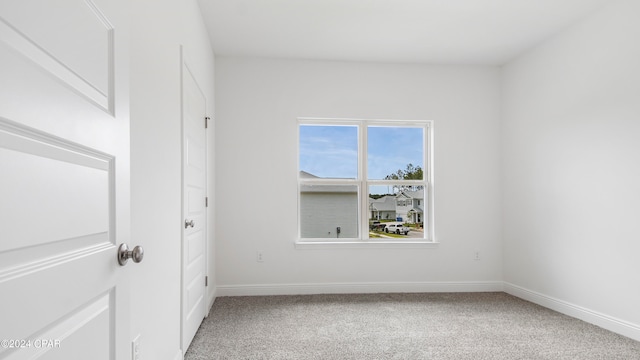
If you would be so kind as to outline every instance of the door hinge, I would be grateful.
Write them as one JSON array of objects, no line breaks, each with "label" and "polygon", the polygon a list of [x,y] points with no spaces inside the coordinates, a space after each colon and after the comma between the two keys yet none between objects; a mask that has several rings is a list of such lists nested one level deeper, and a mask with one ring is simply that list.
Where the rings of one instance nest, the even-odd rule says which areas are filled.
[{"label": "door hinge", "polygon": [[208,207],[208,197],[205,197],[205,207]]},{"label": "door hinge", "polygon": [[208,128],[208,123],[210,119],[210,117],[205,117],[205,128]]},{"label": "door hinge", "polygon": [[205,276],[205,287],[209,286],[208,285],[208,276]]}]

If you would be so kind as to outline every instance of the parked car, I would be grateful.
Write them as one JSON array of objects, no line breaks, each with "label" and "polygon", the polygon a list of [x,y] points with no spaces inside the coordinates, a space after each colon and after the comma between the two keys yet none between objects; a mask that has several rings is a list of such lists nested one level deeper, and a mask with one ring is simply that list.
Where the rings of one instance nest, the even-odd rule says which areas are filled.
[{"label": "parked car", "polygon": [[401,234],[407,235],[409,233],[410,229],[410,228],[405,226],[401,223],[387,223],[384,231],[388,233],[392,233]]},{"label": "parked car", "polygon": [[380,221],[373,221],[370,226],[370,230],[377,231],[382,231],[385,229],[386,225],[385,223],[381,223]]}]

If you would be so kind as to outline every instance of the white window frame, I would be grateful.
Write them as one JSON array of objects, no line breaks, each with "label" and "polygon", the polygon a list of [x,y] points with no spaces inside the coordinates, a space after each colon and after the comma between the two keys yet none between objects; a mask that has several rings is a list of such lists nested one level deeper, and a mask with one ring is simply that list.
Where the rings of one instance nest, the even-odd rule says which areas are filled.
[{"label": "white window frame", "polygon": [[[297,122],[297,153],[298,157],[297,176],[298,180],[297,197],[298,229],[297,233],[296,246],[305,247],[325,247],[329,245],[337,245],[341,247],[345,245],[365,246],[380,245],[404,246],[417,245],[436,245],[434,222],[434,187],[433,124],[432,120],[393,120],[320,118],[298,117]],[[358,170],[356,179],[332,179],[318,178],[304,179],[300,177],[300,125],[356,126],[358,130]],[[358,209],[359,229],[359,236],[355,238],[301,238],[300,199],[301,185],[355,185],[358,190],[358,200],[360,205]],[[423,155],[423,180],[367,180],[368,168],[368,155],[367,130],[369,126],[406,127],[423,128],[423,142],[424,146]],[[421,217],[426,225],[423,238],[391,239],[369,238],[369,202],[368,198],[369,186],[391,186],[399,184],[408,185],[424,186],[424,201],[426,214]]]}]

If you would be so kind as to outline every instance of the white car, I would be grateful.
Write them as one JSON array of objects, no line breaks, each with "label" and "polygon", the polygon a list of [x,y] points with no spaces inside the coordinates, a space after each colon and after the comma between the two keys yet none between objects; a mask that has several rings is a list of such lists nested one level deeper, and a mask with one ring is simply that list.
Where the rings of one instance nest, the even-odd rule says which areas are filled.
[{"label": "white car", "polygon": [[385,228],[385,232],[388,233],[392,233],[408,235],[410,228],[405,226],[401,223],[387,223]]}]

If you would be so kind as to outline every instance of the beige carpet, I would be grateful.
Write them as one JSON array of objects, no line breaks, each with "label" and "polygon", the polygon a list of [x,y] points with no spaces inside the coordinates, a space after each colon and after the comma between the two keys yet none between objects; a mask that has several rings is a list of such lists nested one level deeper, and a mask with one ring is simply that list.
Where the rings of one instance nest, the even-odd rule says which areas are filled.
[{"label": "beige carpet", "polygon": [[504,293],[429,293],[425,294],[385,294],[227,297],[217,298],[208,318],[204,320],[184,360],[225,359],[449,359],[640,359],[640,343],[597,327],[519,299]]}]

